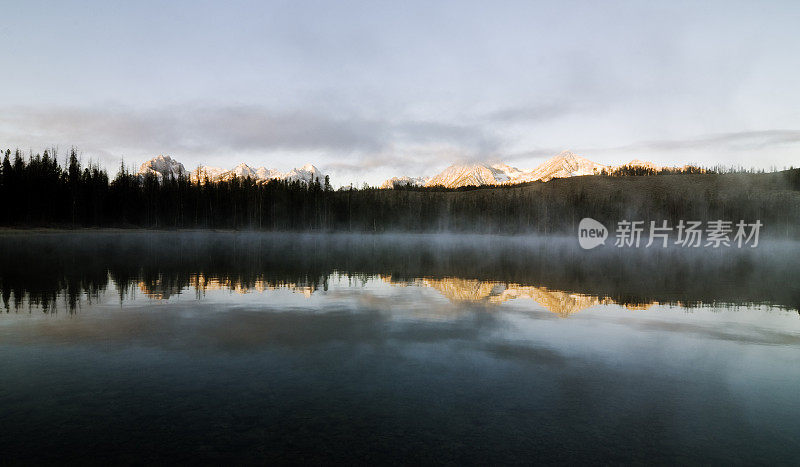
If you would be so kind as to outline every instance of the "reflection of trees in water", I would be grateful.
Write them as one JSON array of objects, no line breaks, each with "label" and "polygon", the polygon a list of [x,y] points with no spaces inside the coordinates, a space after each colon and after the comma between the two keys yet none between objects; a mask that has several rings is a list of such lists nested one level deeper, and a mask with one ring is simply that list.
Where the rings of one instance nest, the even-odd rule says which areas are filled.
[{"label": "reflection of trees in water", "polygon": [[450,298],[498,303],[515,298],[530,298],[550,309],[566,313],[599,303],[618,303],[635,309],[655,302],[681,305],[726,304],[740,305],[769,304],[800,310],[800,247],[793,244],[765,244],[754,250],[721,249],[717,250],[677,249],[634,250],[608,247],[590,251],[579,250],[574,239],[539,240],[522,237],[381,235],[343,235],[141,232],[119,233],[79,233],[9,234],[0,236],[0,294],[6,311],[29,308],[53,311],[60,302],[66,309],[75,310],[81,300],[92,300],[108,289],[110,281],[115,282],[121,300],[138,290],[152,297],[166,299],[190,287],[200,295],[209,289],[244,291],[289,288],[307,294],[326,288],[331,275],[346,275],[354,279],[389,278],[393,282],[431,286]]},{"label": "reflection of trees in water", "polygon": [[191,274],[188,283],[158,280],[154,281],[139,281],[138,286],[139,290],[147,296],[156,299],[168,299],[172,296],[179,294],[189,286],[193,289],[198,299],[203,297],[209,290],[225,290],[242,294],[252,292],[263,292],[268,290],[287,289],[297,292],[309,297],[318,289],[321,282],[326,289],[327,277],[319,280],[310,280],[303,283],[295,283],[283,281],[270,281],[264,280],[260,277],[247,280],[240,280],[227,277],[215,277],[202,274]]}]

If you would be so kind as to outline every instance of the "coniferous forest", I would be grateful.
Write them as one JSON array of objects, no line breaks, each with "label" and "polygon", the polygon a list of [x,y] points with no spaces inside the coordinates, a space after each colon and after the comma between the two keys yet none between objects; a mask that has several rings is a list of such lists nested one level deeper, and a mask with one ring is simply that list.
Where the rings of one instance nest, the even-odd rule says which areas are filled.
[{"label": "coniferous forest", "polygon": [[795,238],[800,236],[800,168],[770,173],[655,173],[623,172],[498,187],[475,187],[455,189],[410,187],[393,189],[357,188],[332,189],[328,179],[312,183],[275,181],[260,185],[250,179],[197,183],[185,178],[159,180],[156,176],[131,173],[122,164],[113,179],[97,164],[82,165],[74,148],[61,164],[55,150],[25,156],[19,151],[5,150],[0,171],[0,197],[4,200],[0,223],[3,227],[198,229],[237,229],[287,231],[368,231],[471,232],[552,234],[574,232],[581,217],[591,217],[610,225],[621,220],[666,221],[693,220],[762,220],[764,235]]}]

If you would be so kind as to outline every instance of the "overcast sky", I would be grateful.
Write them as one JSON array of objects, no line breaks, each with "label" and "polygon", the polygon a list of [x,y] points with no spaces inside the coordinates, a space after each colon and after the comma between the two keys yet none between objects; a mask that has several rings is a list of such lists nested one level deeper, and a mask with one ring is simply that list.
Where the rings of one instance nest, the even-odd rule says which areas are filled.
[{"label": "overcast sky", "polygon": [[456,161],[503,161],[526,170],[562,150],[570,150],[601,163],[621,163],[636,158],[667,164],[739,165],[761,167],[800,165],[800,1],[541,2],[463,1],[268,2],[24,1],[0,0],[0,146],[38,151],[55,144],[63,153],[72,145],[114,171],[121,158],[135,166],[158,154],[171,155],[191,169],[202,163],[229,168],[240,162],[284,170],[310,162],[331,174],[334,184],[378,183],[392,175],[432,175]]}]

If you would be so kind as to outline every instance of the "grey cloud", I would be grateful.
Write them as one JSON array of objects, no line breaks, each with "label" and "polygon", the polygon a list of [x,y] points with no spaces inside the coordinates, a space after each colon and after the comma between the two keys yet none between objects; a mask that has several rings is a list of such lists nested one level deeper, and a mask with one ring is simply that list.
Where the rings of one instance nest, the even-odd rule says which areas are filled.
[{"label": "grey cloud", "polygon": [[776,130],[748,131],[733,132],[699,136],[685,139],[644,141],[618,147],[597,149],[586,151],[635,151],[648,150],[663,151],[686,150],[724,150],[733,151],[756,150],[785,145],[790,145],[800,143],[800,130],[792,130],[778,129]]},{"label": "grey cloud", "polygon": [[327,164],[327,168],[355,171],[366,171],[379,168],[388,167],[400,167],[409,165],[405,160],[399,160],[396,156],[390,155],[380,155],[376,156],[372,156],[350,161],[340,161]]},{"label": "grey cloud", "polygon": [[429,176],[439,169],[436,167],[460,163],[482,163],[502,160],[498,155],[498,149],[475,148],[451,144],[437,147],[395,148],[388,148],[386,152],[379,154],[364,154],[360,157],[329,163],[324,166],[329,169],[340,170],[354,174],[367,173],[377,169],[392,169],[391,176],[403,175],[412,176]]},{"label": "grey cloud", "polygon": [[422,162],[429,166],[431,159],[485,158],[497,152],[501,145],[500,140],[477,123],[458,124],[436,121],[366,118],[356,115],[337,116],[314,110],[276,111],[263,106],[247,105],[196,105],[135,109],[119,106],[70,108],[64,107],[46,109],[10,108],[0,118],[6,142],[31,146],[34,150],[54,144],[73,144],[108,163],[117,160],[120,155],[148,156],[162,153],[188,155],[205,163],[206,158],[230,152],[261,152],[267,155],[274,151],[320,151],[336,158],[329,167],[361,172],[381,168],[419,167]]},{"label": "grey cloud", "polygon": [[514,166],[523,170],[528,170],[532,169],[539,164],[563,151],[568,150],[575,152],[590,159],[592,158],[589,152],[578,151],[567,147],[554,147],[550,148],[537,148],[532,150],[509,154],[494,162],[502,162]]},{"label": "grey cloud", "polygon": [[608,147],[589,147],[571,148],[566,146],[559,148],[539,148],[532,150],[508,155],[505,159],[510,163],[517,161],[529,161],[533,159],[546,159],[564,150],[569,150],[598,162],[608,162],[596,156],[600,154],[638,152],[704,151],[710,153],[745,151],[755,151],[791,145],[800,143],[800,130],[775,129],[777,130],[745,131],[733,132],[705,135],[682,139],[642,141],[620,146]]},{"label": "grey cloud", "polygon": [[444,142],[476,148],[483,151],[493,149],[499,146],[500,142],[494,137],[487,134],[475,125],[453,124],[429,121],[409,121],[400,123],[394,126],[394,131],[396,135],[400,136],[404,139],[418,143]]},{"label": "grey cloud", "polygon": [[25,109],[12,109],[5,119],[29,134],[43,138],[89,141],[94,146],[122,146],[152,150],[218,151],[223,150],[308,150],[321,149],[341,151],[364,150],[377,150],[382,146],[386,131],[384,123],[362,119],[329,117],[305,111],[289,112],[275,112],[259,106],[178,106],[144,111],[121,108],[61,108],[36,111]]},{"label": "grey cloud", "polygon": [[587,110],[589,106],[562,102],[544,103],[504,108],[486,114],[481,117],[484,121],[495,123],[535,122],[549,120],[570,114],[578,111]]},{"label": "grey cloud", "polygon": [[354,153],[377,155],[399,144],[421,145],[436,144],[458,147],[466,153],[484,153],[493,151],[501,144],[498,140],[477,126],[428,121],[373,119],[356,116],[334,116],[313,110],[275,111],[262,106],[208,105],[186,105],[143,110],[118,107],[69,108],[65,107],[37,110],[25,108],[9,108],[1,118],[8,139],[23,139],[44,147],[55,142],[68,142],[102,153],[109,153],[114,149],[140,153],[183,152],[206,154],[224,151],[297,151],[320,150],[343,155]]}]

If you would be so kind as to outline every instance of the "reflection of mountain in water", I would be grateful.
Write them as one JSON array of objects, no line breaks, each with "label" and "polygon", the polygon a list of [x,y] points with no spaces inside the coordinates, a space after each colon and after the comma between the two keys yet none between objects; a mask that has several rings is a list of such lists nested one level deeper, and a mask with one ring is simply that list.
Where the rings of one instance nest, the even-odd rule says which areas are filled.
[{"label": "reflection of mountain in water", "polygon": [[635,309],[657,303],[687,306],[710,305],[768,305],[800,310],[800,245],[793,243],[764,243],[756,249],[668,249],[646,250],[605,248],[589,251],[580,250],[575,239],[488,236],[248,234],[244,233],[115,232],[27,234],[0,234],[0,305],[8,311],[28,307],[51,309],[62,301],[72,310],[80,300],[103,293],[113,281],[121,299],[137,290],[155,298],[167,299],[191,287],[200,295],[214,289],[242,292],[280,288],[292,290],[308,296],[320,289],[327,290],[329,277],[342,276],[362,279],[385,278],[396,284],[414,284],[433,288],[452,300],[499,303],[514,299],[530,299],[563,316],[597,304],[614,303]]},{"label": "reflection of mountain in water", "polygon": [[[560,316],[565,317],[596,305],[617,304],[609,298],[525,285],[468,279],[452,278],[420,278],[412,280],[395,280],[390,276],[377,275],[376,278],[394,286],[426,287],[437,290],[442,296],[455,303],[469,302],[499,305],[511,300],[532,300],[548,310]],[[274,290],[287,290],[304,295],[307,299],[319,290],[316,284],[311,283],[303,284],[284,282],[270,282],[259,278],[246,285],[229,278],[216,278],[198,274],[190,276],[190,283],[183,287],[157,280],[148,282],[140,281],[137,288],[152,299],[166,300],[181,293],[190,286],[200,297],[208,291],[221,290],[244,294],[255,292],[261,293]],[[631,310],[644,310],[656,303],[655,302],[643,304],[620,304]]]},{"label": "reflection of mountain in water", "polygon": [[[564,317],[592,306],[603,304],[614,304],[613,300],[539,287],[455,278],[422,278],[411,281],[393,281],[391,276],[376,276],[394,286],[412,286],[433,288],[453,302],[477,302],[496,305],[515,299],[525,299],[532,300],[552,312]],[[319,289],[314,284],[274,283],[258,279],[248,285],[228,279],[214,278],[200,274],[191,276],[190,285],[200,297],[207,291],[222,290],[243,294],[255,292],[261,293],[274,290],[287,290],[301,294],[308,298]],[[141,292],[153,299],[166,300],[183,292],[185,288],[158,280],[149,282],[140,281],[137,286]]]},{"label": "reflection of mountain in water", "polygon": [[[498,305],[511,300],[522,299],[532,300],[548,310],[561,316],[566,317],[572,314],[593,306],[600,305],[615,304],[616,302],[610,298],[550,289],[543,287],[527,286],[518,284],[494,282],[455,278],[424,278],[402,284],[430,287],[437,290],[445,297],[454,302],[472,302],[493,304]],[[631,310],[645,310],[657,302],[638,304],[621,304]],[[389,276],[384,279],[396,285]]]},{"label": "reflection of mountain in water", "polygon": [[[614,303],[609,299],[603,299],[596,297],[556,290],[550,290],[544,287],[525,286],[517,284],[493,282],[454,278],[424,278],[403,284],[430,287],[435,289],[448,299],[454,302],[474,302],[498,305],[510,300],[521,299],[532,300],[552,312],[564,317],[595,305]],[[384,279],[396,284],[388,277]]]}]

